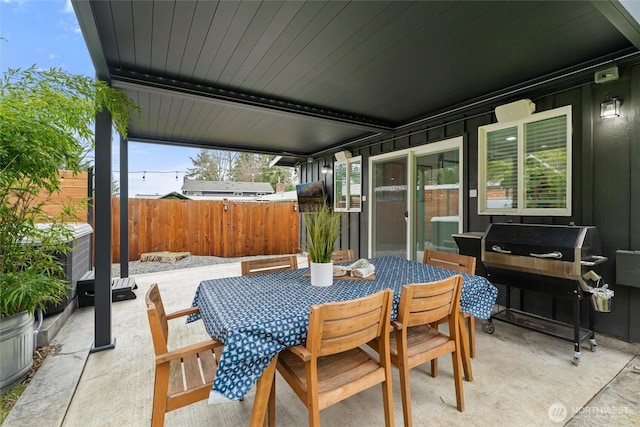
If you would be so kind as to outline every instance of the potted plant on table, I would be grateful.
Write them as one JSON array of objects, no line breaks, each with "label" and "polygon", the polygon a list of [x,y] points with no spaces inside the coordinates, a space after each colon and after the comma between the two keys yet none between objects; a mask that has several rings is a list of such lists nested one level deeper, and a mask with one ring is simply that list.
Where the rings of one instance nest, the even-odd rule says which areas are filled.
[{"label": "potted plant on table", "polygon": [[307,244],[306,249],[309,254],[310,261],[311,284],[315,286],[330,286],[333,282],[333,263],[331,258],[334,248],[335,242],[338,236],[340,224],[340,214],[332,211],[326,204],[322,204],[315,212],[305,212],[303,215],[305,223],[307,239]]},{"label": "potted plant on table", "polygon": [[11,385],[28,373],[32,363],[34,344],[34,312],[50,304],[57,304],[68,294],[69,286],[64,279],[64,269],[59,256],[67,251],[72,232],[66,221],[74,218],[73,208],[65,207],[60,215],[53,217],[46,214],[46,200],[60,189],[60,168],[80,172],[84,154],[93,142],[92,127],[96,112],[106,106],[112,114],[117,130],[124,134],[128,123],[129,111],[137,107],[122,93],[88,77],[71,75],[60,70],[40,70],[33,67],[23,70],[7,70],[0,81],[0,204],[0,355],[0,393],[8,390]]}]

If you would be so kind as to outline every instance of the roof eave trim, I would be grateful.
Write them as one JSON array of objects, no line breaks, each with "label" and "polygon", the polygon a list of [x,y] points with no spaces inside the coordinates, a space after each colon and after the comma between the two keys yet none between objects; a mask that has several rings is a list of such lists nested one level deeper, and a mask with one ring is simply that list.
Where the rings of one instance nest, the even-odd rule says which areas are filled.
[{"label": "roof eave trim", "polygon": [[97,78],[110,84],[111,80],[109,70],[101,41],[93,8],[92,3],[88,1],[74,0],[70,0],[75,13],[90,56],[95,69]]}]

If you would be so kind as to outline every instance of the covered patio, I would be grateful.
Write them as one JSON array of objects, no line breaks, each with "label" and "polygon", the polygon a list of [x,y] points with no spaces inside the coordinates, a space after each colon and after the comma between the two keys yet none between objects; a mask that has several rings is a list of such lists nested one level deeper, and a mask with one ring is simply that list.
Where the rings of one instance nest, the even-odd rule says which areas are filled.
[{"label": "covered patio", "polygon": [[[612,260],[616,249],[638,249],[640,241],[638,193],[638,145],[640,77],[640,10],[630,2],[218,2],[88,1],[71,0],[99,78],[126,92],[142,109],[133,116],[128,136],[121,136],[121,199],[127,201],[127,148],[128,140],[274,154],[283,165],[297,165],[303,183],[326,179],[328,193],[333,185],[320,171],[342,149],[363,156],[363,195],[372,183],[366,160],[373,156],[424,145],[452,137],[463,138],[465,169],[462,195],[478,190],[478,127],[494,122],[494,107],[524,97],[532,98],[542,111],[567,104],[574,106],[574,194],[571,217],[515,217],[516,222],[538,222],[594,224],[603,230],[606,253]],[[477,321],[477,358],[473,360],[475,381],[464,384],[466,411],[456,411],[450,363],[442,359],[438,378],[431,378],[427,368],[418,368],[411,374],[416,425],[638,425],[640,376],[631,370],[640,363],[640,346],[612,336],[638,341],[637,318],[638,290],[617,289],[619,315],[597,318],[597,352],[585,352],[579,367],[573,366],[571,344],[498,322],[494,335],[483,334]],[[138,299],[111,304],[111,169],[111,118],[105,111],[96,117],[96,307],[77,309],[55,340],[60,350],[46,361],[4,426],[53,425],[148,425],[150,419],[154,361],[143,296],[150,283],[158,283],[168,311],[189,306],[200,280],[241,274],[239,264],[136,276]],[[251,395],[243,401],[210,406],[204,401],[166,415],[167,425],[248,425],[252,403]],[[379,390],[373,389],[322,412],[324,425],[381,425]],[[367,257],[370,206],[365,203],[361,212],[346,214],[341,246],[354,248],[358,256]],[[276,420],[282,426],[299,426],[307,413],[283,382],[278,381]],[[514,220],[507,216],[479,216],[473,196],[465,197],[460,231],[483,231],[491,222]],[[623,94],[626,126],[603,124],[595,112],[604,96]],[[207,337],[202,324],[176,323],[171,340],[177,346]],[[594,73],[610,66],[620,67],[623,78],[606,86],[593,83]],[[122,275],[127,276],[127,220],[121,217]],[[403,422],[398,393],[394,397],[396,425]],[[613,262],[603,275],[615,285]],[[613,193],[608,185],[622,180],[625,186]],[[394,394],[399,392],[397,371],[394,375]]]},{"label": "covered patio", "polygon": [[[132,115],[128,135],[120,136],[120,184],[123,207],[120,221],[121,259],[127,260],[128,141],[273,154],[280,165],[296,165],[302,184],[322,180],[328,194],[335,192],[333,179],[322,171],[333,166],[335,154],[346,151],[362,158],[362,196],[375,186],[375,172],[369,162],[377,156],[432,146],[451,138],[460,138],[461,202],[458,231],[482,232],[493,222],[595,225],[602,232],[603,254],[609,258],[602,275],[609,284],[615,285],[615,251],[640,248],[638,184],[640,121],[633,119],[640,113],[640,9],[635,1],[477,2],[454,1],[383,2],[129,1],[71,1],[98,77],[126,93],[142,109]],[[495,121],[494,108],[524,98],[531,99],[539,112],[565,106],[572,109],[570,148],[572,168],[568,213],[559,216],[492,215],[480,212],[478,195],[482,190],[478,129]],[[111,118],[105,110],[96,119],[96,183],[95,187],[96,301],[94,352],[115,347],[110,299],[111,207]],[[640,339],[637,305],[640,301],[640,289],[616,288],[618,315],[596,317],[596,329],[636,342]],[[359,210],[344,214],[339,246],[353,248],[357,257],[372,256],[372,197]],[[601,100],[614,96],[623,98],[623,113],[612,121],[603,121],[599,114]],[[411,224],[399,215],[386,223]],[[121,269],[123,277],[128,275],[126,260]],[[407,244],[407,258],[415,258]]]},{"label": "covered patio", "polygon": [[[473,359],[474,381],[464,382],[465,412],[457,412],[450,358],[440,360],[439,377],[431,378],[428,365],[414,369],[411,378],[415,425],[466,426],[510,425],[569,426],[602,425],[632,426],[640,423],[640,403],[636,397],[640,388],[640,374],[633,372],[633,365],[640,365],[640,346],[598,334],[596,352],[584,352],[579,368],[573,365],[571,343],[528,331],[500,322],[495,322],[496,331],[492,336],[482,332],[477,321],[477,357]],[[113,305],[114,321],[113,326],[118,342],[113,350],[89,355],[92,342],[94,309],[89,307],[76,310],[54,341],[58,352],[49,357],[3,425],[8,426],[147,426],[150,420],[153,385],[154,355],[143,296],[150,284],[158,283],[168,312],[190,306],[196,288],[201,280],[240,275],[240,263],[230,263],[213,266],[134,276],[138,284],[137,299],[119,302]],[[210,405],[205,401],[167,413],[166,426],[207,425],[236,426],[249,424],[253,400],[253,390],[244,401]],[[380,388],[376,387],[322,411],[321,418],[323,425],[364,426],[384,425]],[[282,379],[277,379],[276,423],[280,426],[299,426],[306,417],[306,410]],[[176,347],[204,339],[207,335],[202,322],[188,324],[173,320],[170,341]],[[398,372],[393,368],[394,412],[396,425],[403,425]],[[306,266],[306,257],[299,257],[300,267]]]}]

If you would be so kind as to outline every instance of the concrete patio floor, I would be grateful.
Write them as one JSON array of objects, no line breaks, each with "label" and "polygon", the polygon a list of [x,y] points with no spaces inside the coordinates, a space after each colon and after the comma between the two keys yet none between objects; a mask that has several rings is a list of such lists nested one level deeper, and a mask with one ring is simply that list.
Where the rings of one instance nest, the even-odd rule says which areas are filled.
[{"label": "concrete patio floor", "polygon": [[[587,342],[579,366],[573,366],[572,343],[496,321],[493,335],[482,332],[479,320],[477,326],[477,357],[472,361],[474,382],[464,382],[465,412],[457,412],[450,357],[441,359],[438,378],[431,378],[428,365],[412,369],[411,382],[414,425],[457,426],[580,426],[601,425],[640,426],[640,374],[633,372],[633,365],[640,365],[640,346],[597,334],[598,349],[591,353]],[[115,349],[89,354],[93,339],[94,312],[92,307],[77,309],[53,341],[59,352],[48,357],[3,425],[8,426],[149,426],[153,388],[154,356],[143,296],[151,283],[158,283],[167,311],[188,307],[201,280],[240,274],[240,263],[232,263],[205,267],[134,276],[139,287],[136,291],[137,299],[114,303],[112,307],[112,335],[115,339]],[[237,426],[248,425],[253,401],[252,391],[244,401],[210,405],[205,401],[168,413],[165,418],[166,426],[198,426],[202,425]],[[383,426],[381,389],[376,387],[321,411],[321,423],[326,426]],[[277,378],[276,419],[277,426],[298,426],[307,424],[306,409],[281,378]],[[171,323],[170,344],[178,346],[204,339],[207,335],[201,322],[187,324],[179,320]],[[398,373],[394,367],[393,378],[395,425],[403,424]],[[300,266],[306,266],[306,259],[299,257]]]}]

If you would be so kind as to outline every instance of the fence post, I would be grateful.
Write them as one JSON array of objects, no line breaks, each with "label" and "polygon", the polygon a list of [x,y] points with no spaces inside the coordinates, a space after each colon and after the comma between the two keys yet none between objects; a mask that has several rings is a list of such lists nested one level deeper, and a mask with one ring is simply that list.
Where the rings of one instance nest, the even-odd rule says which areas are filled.
[{"label": "fence post", "polygon": [[223,213],[222,230],[222,241],[223,257],[228,258],[229,256],[228,252],[229,250],[228,240],[229,240],[228,232],[229,226],[229,221],[231,216],[228,211],[229,207],[228,199],[224,198],[223,201],[223,210],[222,215]]}]

